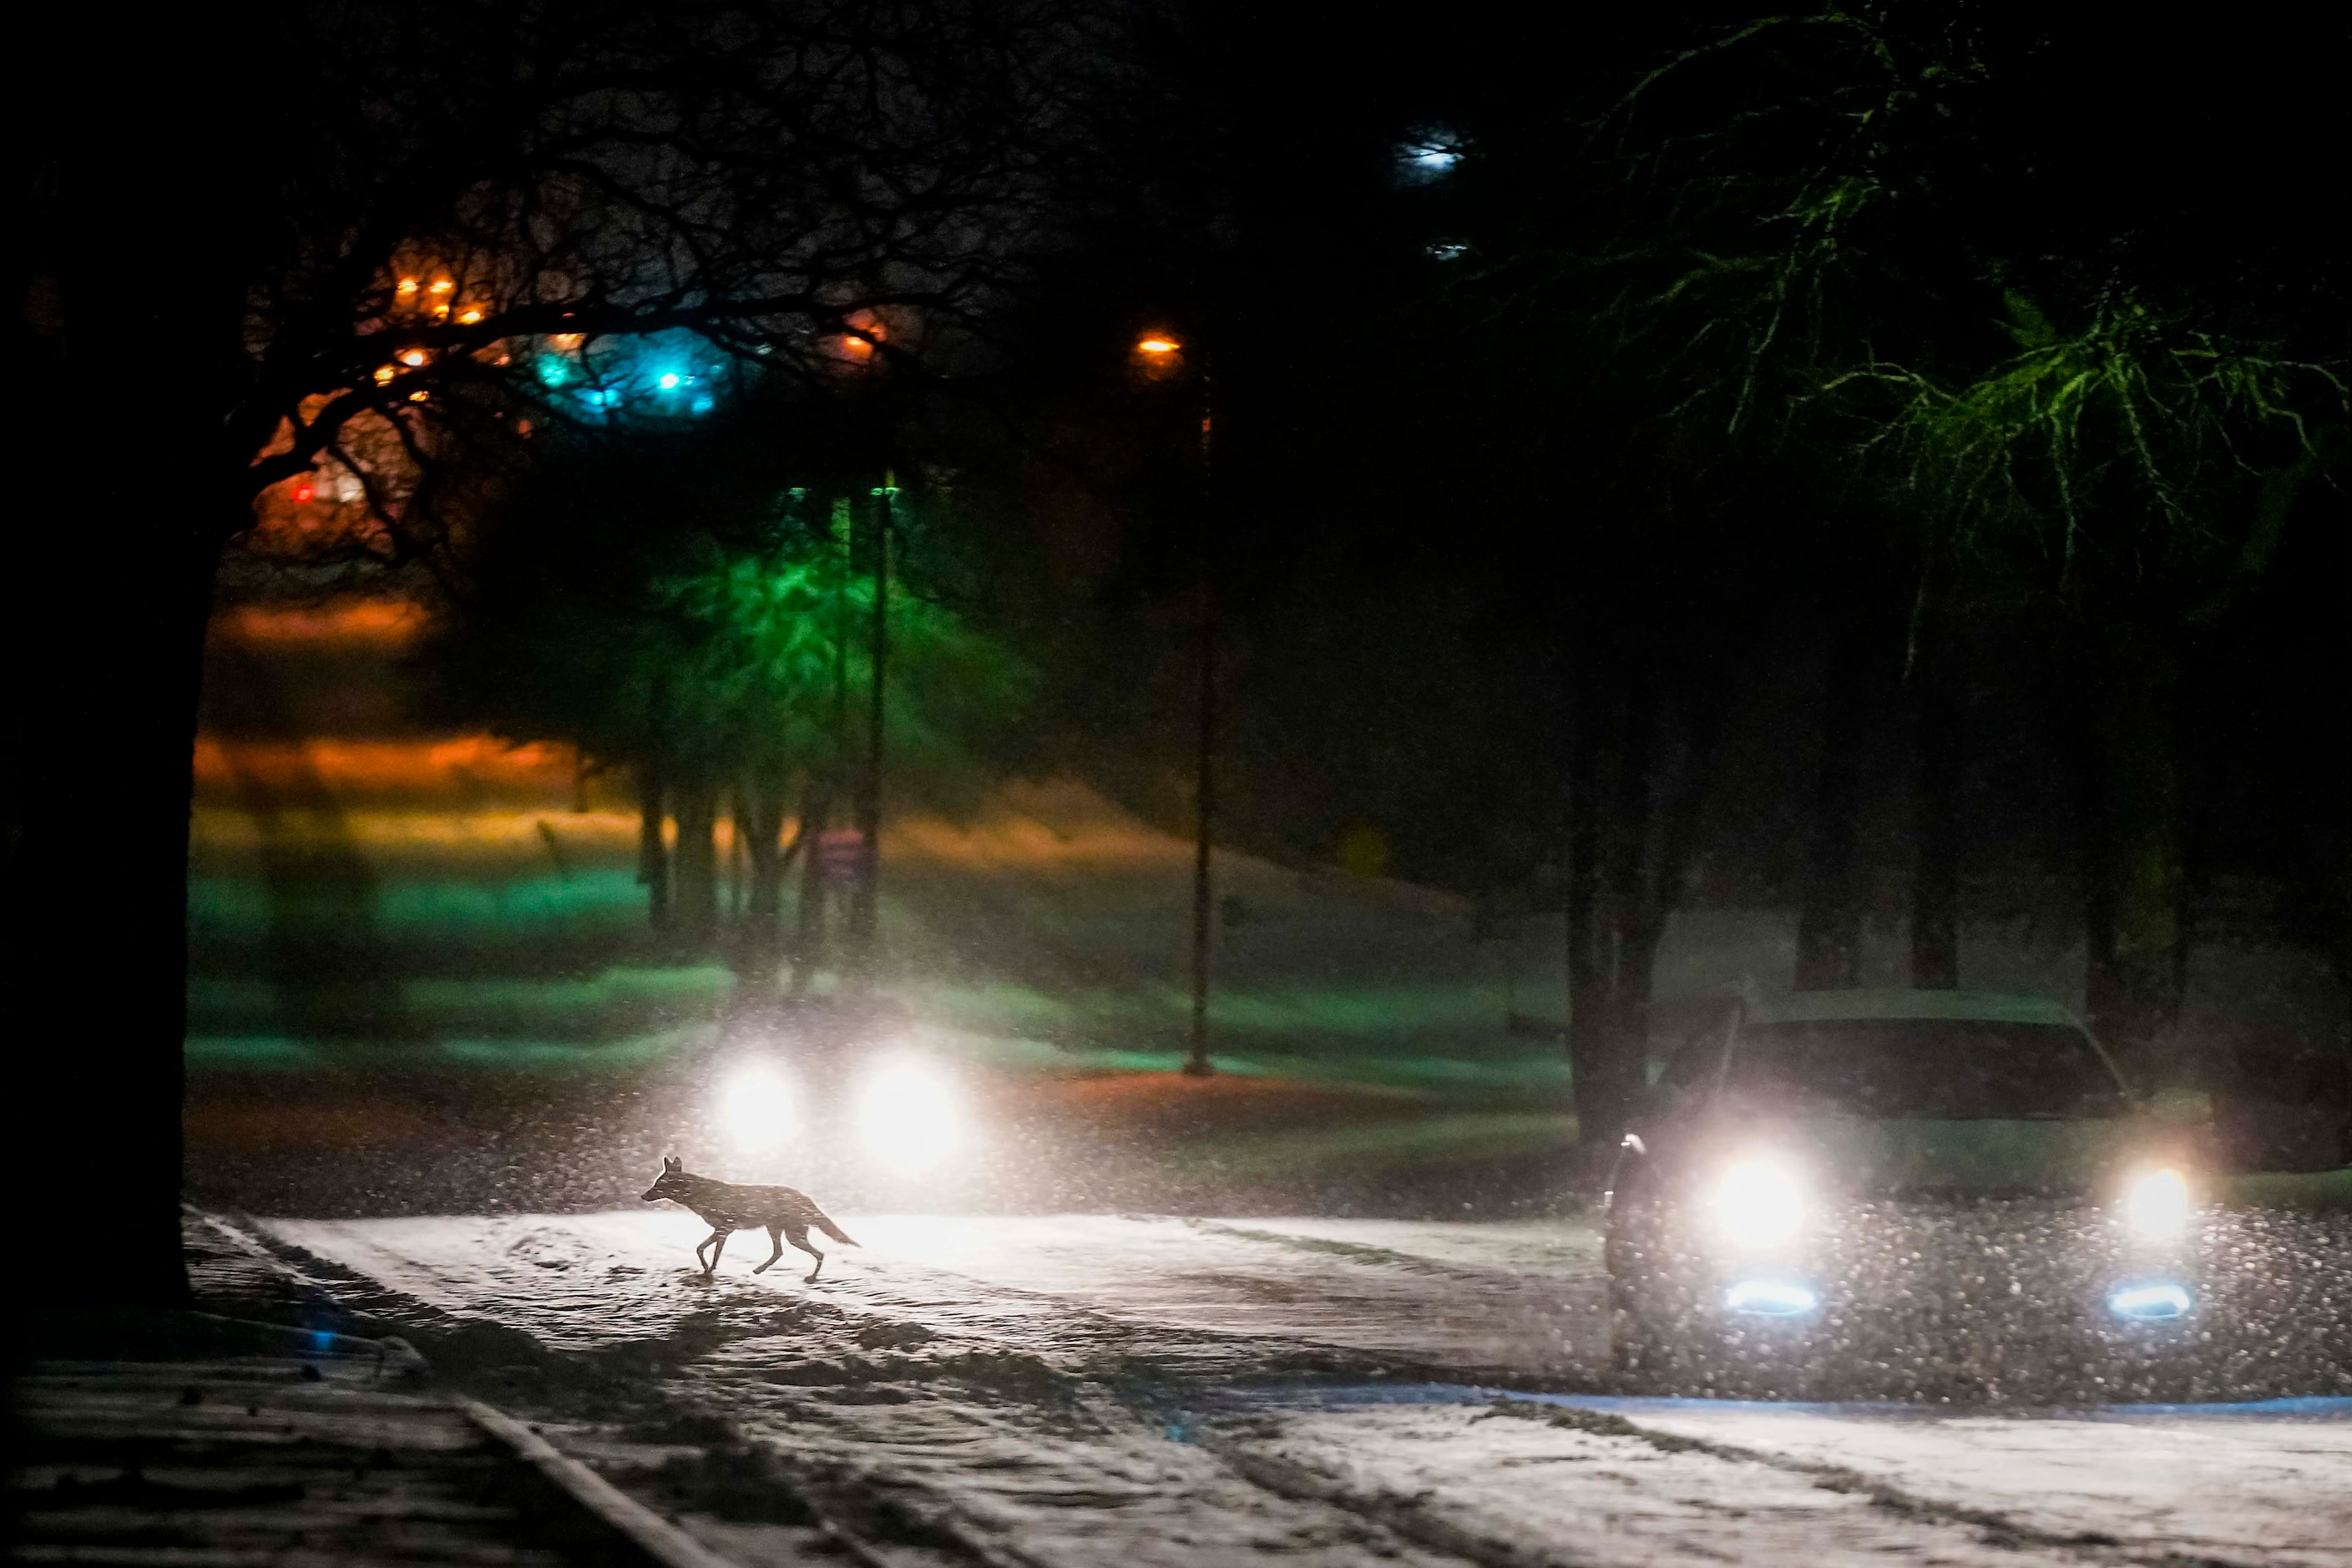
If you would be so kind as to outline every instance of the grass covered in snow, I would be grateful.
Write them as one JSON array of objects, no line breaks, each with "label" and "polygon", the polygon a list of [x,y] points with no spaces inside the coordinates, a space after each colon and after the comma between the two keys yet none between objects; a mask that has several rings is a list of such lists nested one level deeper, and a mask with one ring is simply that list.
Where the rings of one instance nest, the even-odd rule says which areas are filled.
[{"label": "grass covered in snow", "polygon": [[[646,928],[645,890],[635,882],[634,819],[621,802],[572,811],[565,769],[533,752],[511,766],[490,743],[456,739],[241,742],[212,736],[204,747],[190,886],[190,1066],[238,1072],[395,1060],[623,1072],[709,1047],[737,982],[721,963],[667,954]],[[908,816],[884,835],[883,985],[935,1047],[1002,1069],[1091,1072],[1163,1071],[1180,1062],[1189,1030],[1190,848],[1075,784],[1013,785],[961,820]],[[1213,1025],[1220,1068],[1234,1074],[1406,1087],[1474,1098],[1512,1089],[1558,1099],[1566,1069],[1556,1044],[1510,1035],[1512,954],[1475,938],[1465,903],[1423,889],[1221,854]],[[730,879],[720,900],[731,910],[742,889]]]}]

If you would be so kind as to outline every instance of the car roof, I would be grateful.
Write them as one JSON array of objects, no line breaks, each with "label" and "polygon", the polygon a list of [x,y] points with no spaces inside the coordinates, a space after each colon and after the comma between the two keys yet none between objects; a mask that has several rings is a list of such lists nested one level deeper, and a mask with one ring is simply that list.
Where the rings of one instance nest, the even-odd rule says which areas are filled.
[{"label": "car roof", "polygon": [[1803,992],[1750,1000],[1744,1016],[1753,1023],[1785,1023],[1841,1020],[1958,1020],[2059,1025],[2082,1029],[2081,1022],[2063,1005],[2047,997],[2029,994],[1952,990],[1856,990]]}]

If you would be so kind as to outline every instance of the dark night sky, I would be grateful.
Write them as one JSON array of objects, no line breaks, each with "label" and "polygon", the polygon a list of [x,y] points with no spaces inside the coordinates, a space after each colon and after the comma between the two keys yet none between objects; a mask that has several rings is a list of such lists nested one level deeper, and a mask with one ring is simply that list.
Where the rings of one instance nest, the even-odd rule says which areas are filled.
[{"label": "dark night sky", "polygon": [[[1820,477],[1763,458],[1706,500],[1713,515],[1664,553],[1624,536],[1623,444],[1645,438],[1595,374],[1448,304],[1426,245],[1544,193],[1533,143],[1728,14],[1725,7],[1523,14],[1493,7],[1328,16],[1223,11],[1168,47],[1164,118],[1138,130],[1149,151],[1132,203],[1080,253],[1054,307],[1076,353],[1098,353],[1139,320],[1185,316],[1214,322],[1227,491],[1220,549],[1234,595],[1232,809],[1238,830],[1269,851],[1324,859],[1349,828],[1370,822],[1391,838],[1402,873],[1465,889],[1515,883],[1553,852],[1562,640],[1596,605],[1629,607],[1624,635],[1664,649],[1730,695],[1703,886],[1726,899],[1794,898],[1831,623],[1864,601],[1906,602],[1901,566],[1854,544]],[[2010,61],[2007,159],[2034,173],[1991,202],[2024,249],[2099,229],[2161,283],[2259,290],[2308,270],[2326,204],[2307,188],[2309,140],[2336,110],[2305,76],[2329,55],[2256,15],[2227,35],[2063,33]],[[2285,878],[2298,909],[2326,900],[2306,847],[2333,831],[2326,717],[2342,642],[2342,532],[2326,525],[2333,498],[2313,500],[2259,605],[2192,640],[2183,730],[2192,740],[2192,871]],[[2015,625],[1984,625],[1969,706],[1971,868],[2021,883],[2066,869],[2075,807],[2064,784],[2063,703]],[[1095,764],[1142,804],[1172,816],[1163,778],[1179,768],[1182,555],[1163,535],[1186,525],[1139,500],[1086,550],[1102,604],[1158,607],[1151,632],[1118,644],[1078,710],[1115,690],[1129,728]],[[1424,188],[1391,178],[1397,141],[1421,126],[1455,127],[1488,165]],[[1902,876],[1900,722],[1888,714],[1880,851],[1890,885]],[[1160,701],[1138,713],[1130,689],[1137,667],[1160,672]],[[1881,617],[1872,657],[1899,662],[1900,615]]]}]

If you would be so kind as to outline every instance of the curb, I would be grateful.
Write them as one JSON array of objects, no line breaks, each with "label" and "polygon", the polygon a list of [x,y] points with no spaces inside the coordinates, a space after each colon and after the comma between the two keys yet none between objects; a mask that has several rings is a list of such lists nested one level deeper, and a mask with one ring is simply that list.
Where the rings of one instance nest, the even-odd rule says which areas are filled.
[{"label": "curb", "polygon": [[560,1452],[541,1436],[506,1413],[475,1400],[460,1398],[456,1404],[478,1426],[509,1447],[583,1507],[668,1568],[740,1568],[734,1562],[715,1552],[643,1504],[623,1493],[583,1463]]}]

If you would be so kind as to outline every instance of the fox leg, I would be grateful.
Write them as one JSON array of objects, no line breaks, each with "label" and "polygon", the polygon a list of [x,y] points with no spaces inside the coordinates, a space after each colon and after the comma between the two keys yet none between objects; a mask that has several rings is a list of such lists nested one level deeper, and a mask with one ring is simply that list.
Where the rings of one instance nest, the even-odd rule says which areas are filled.
[{"label": "fox leg", "polygon": [[752,1272],[758,1274],[764,1272],[780,1258],[783,1246],[779,1226],[769,1226],[768,1231],[771,1237],[772,1249],[770,1258],[755,1268]]},{"label": "fox leg", "polygon": [[814,1283],[818,1279],[825,1255],[809,1243],[805,1226],[793,1225],[785,1227],[785,1236],[793,1247],[809,1254],[815,1258],[815,1264],[809,1274],[804,1277],[804,1283]]},{"label": "fox leg", "polygon": [[713,1276],[730,1233],[715,1229],[712,1235],[697,1247],[696,1253],[698,1260],[703,1259],[703,1250],[706,1247],[711,1249],[709,1258],[704,1263],[706,1277]]},{"label": "fox leg", "polygon": [[705,1252],[713,1242],[722,1238],[715,1232],[712,1236],[705,1238],[694,1250],[698,1263],[702,1265],[708,1276],[715,1267],[714,1261],[705,1258]]}]

